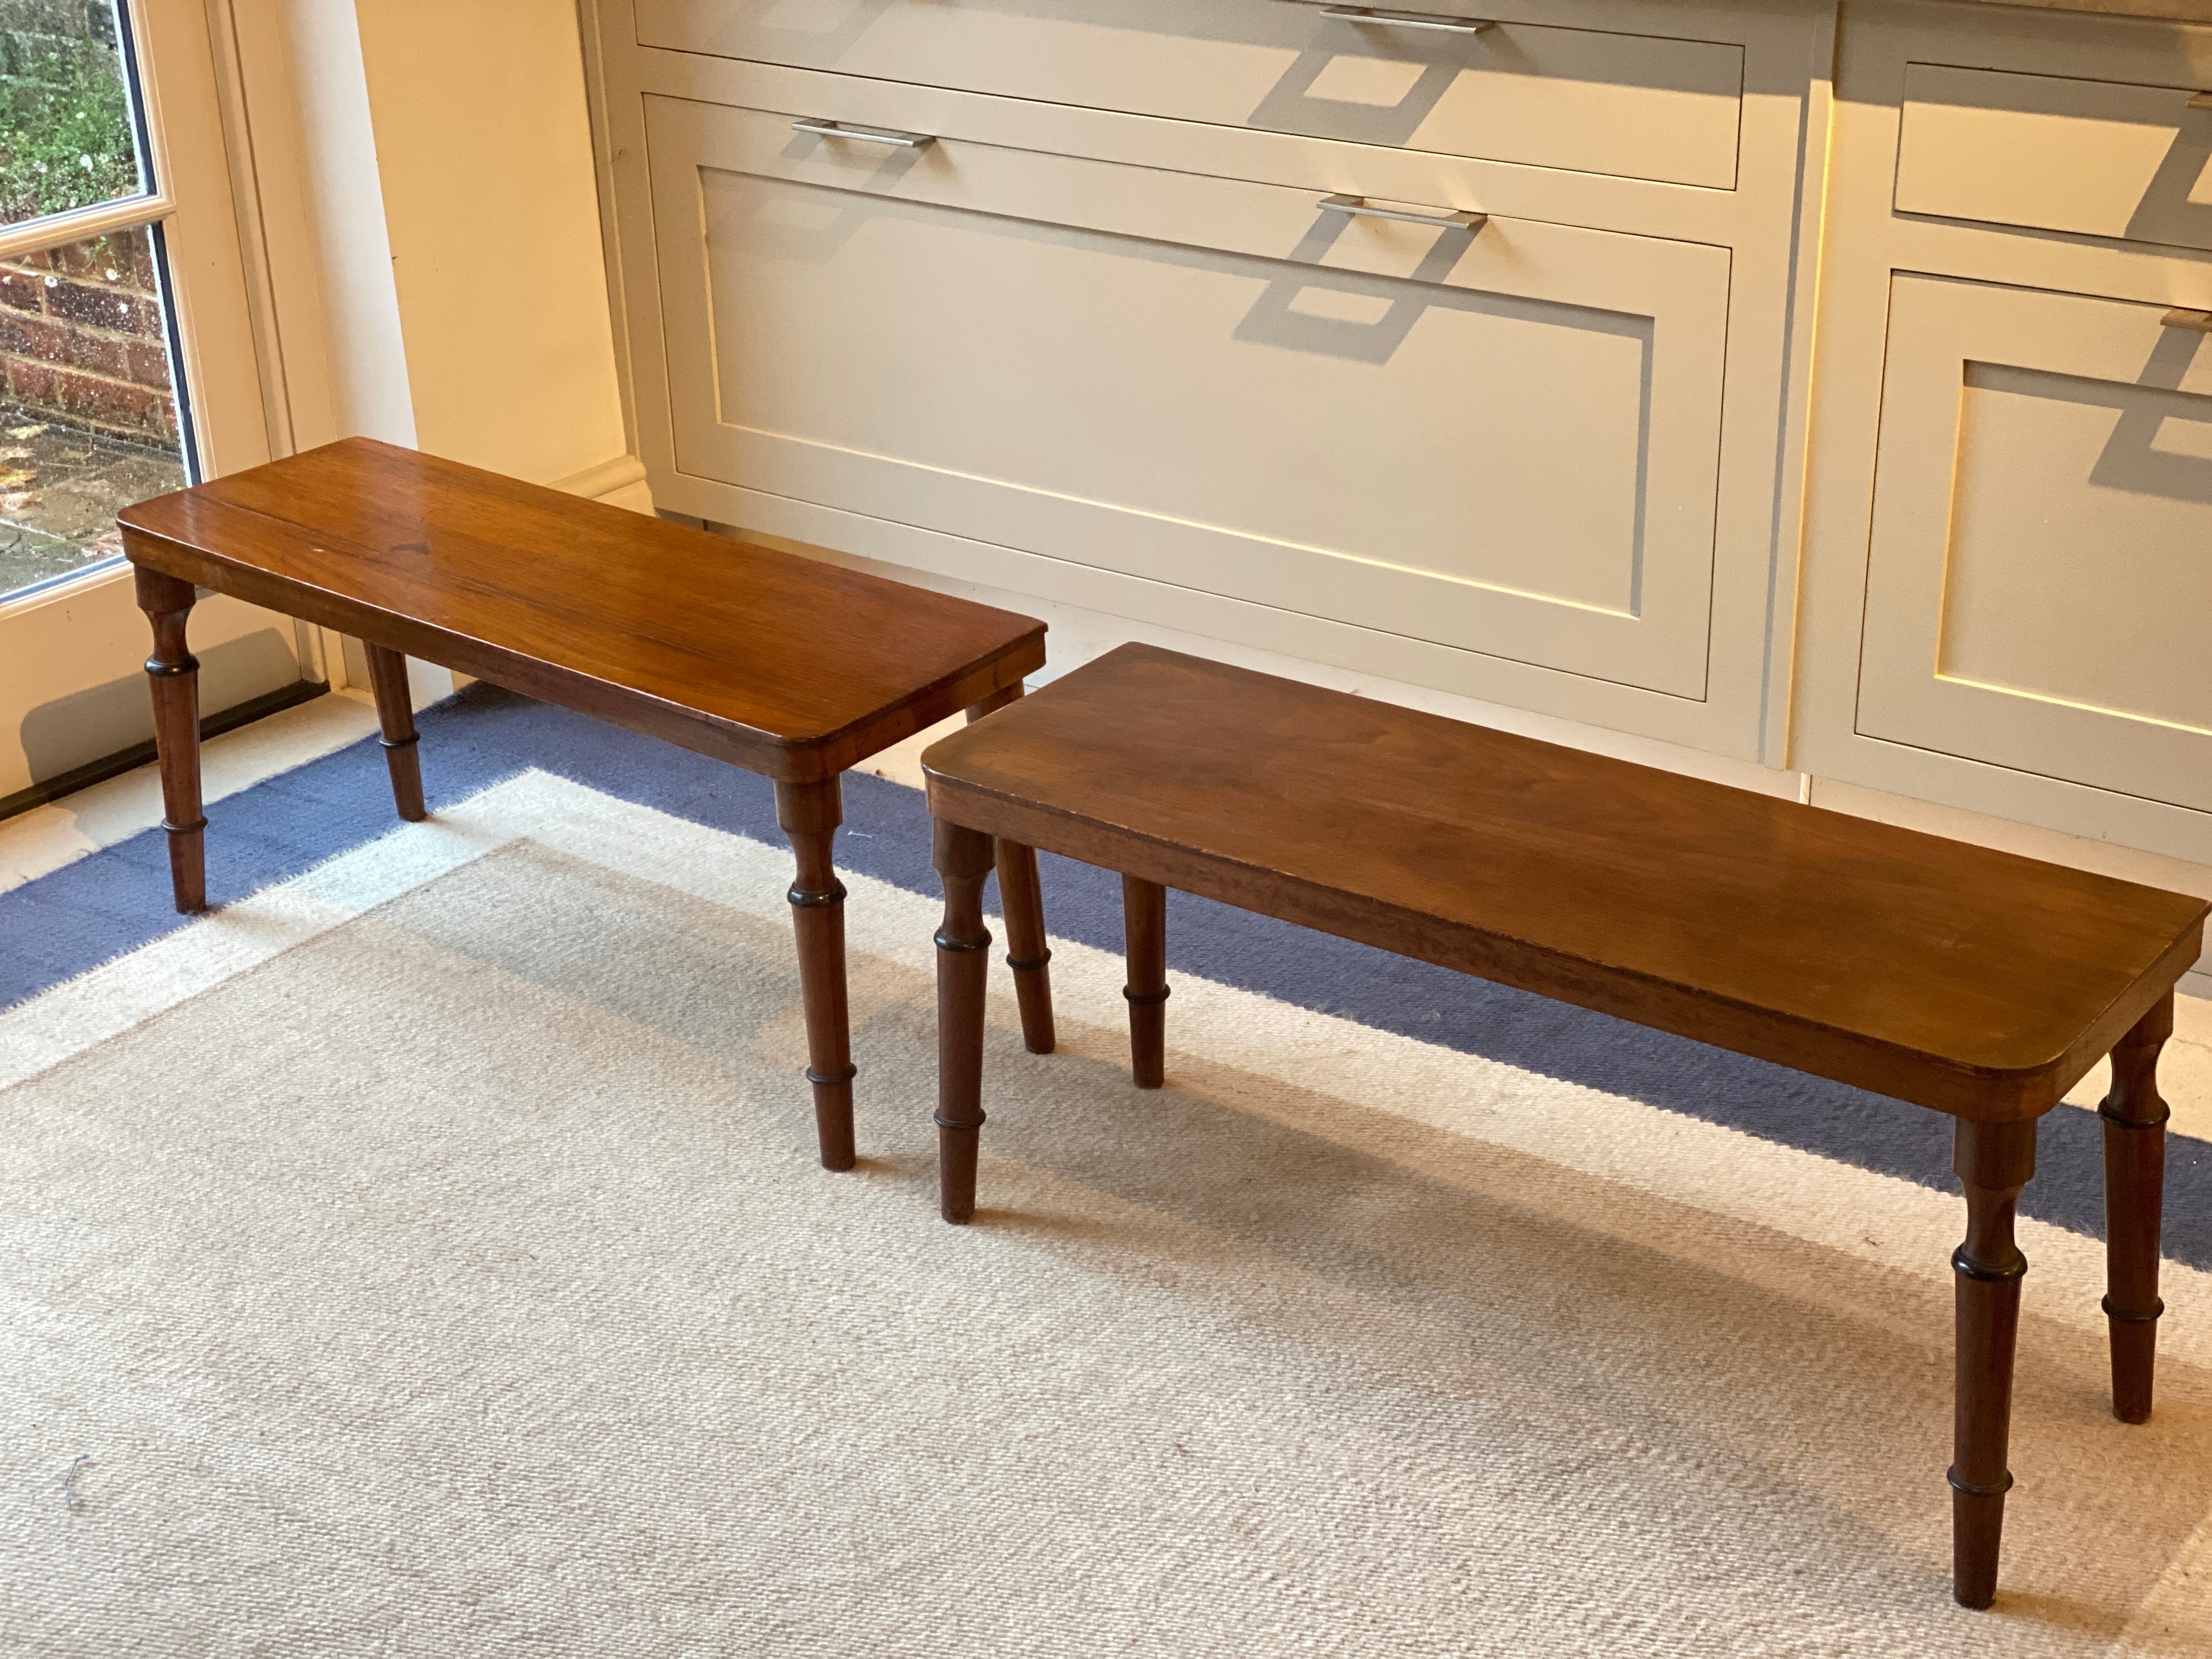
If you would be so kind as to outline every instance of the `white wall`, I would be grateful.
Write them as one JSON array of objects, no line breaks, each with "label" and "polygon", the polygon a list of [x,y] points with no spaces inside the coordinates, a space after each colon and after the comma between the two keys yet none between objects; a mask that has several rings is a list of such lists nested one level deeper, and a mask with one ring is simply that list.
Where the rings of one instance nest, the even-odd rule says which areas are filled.
[{"label": "white wall", "polygon": [[[599,235],[596,186],[576,15],[566,0],[216,0],[211,13],[228,85],[229,149],[258,322],[272,452],[285,454],[361,434],[651,512],[642,465],[629,454]],[[324,636],[320,666],[333,684],[365,684],[358,648]],[[419,700],[451,691],[451,676],[415,665]]]},{"label": "white wall", "polygon": [[362,432],[544,483],[576,483],[635,505],[641,470],[627,461],[575,14],[565,0],[223,0],[217,27],[230,33],[235,163],[248,210],[272,392],[272,445],[280,453]]},{"label": "white wall", "polygon": [[626,453],[599,235],[596,189],[575,12],[568,0],[362,0],[356,12],[417,441],[430,452],[545,483],[567,478]]}]

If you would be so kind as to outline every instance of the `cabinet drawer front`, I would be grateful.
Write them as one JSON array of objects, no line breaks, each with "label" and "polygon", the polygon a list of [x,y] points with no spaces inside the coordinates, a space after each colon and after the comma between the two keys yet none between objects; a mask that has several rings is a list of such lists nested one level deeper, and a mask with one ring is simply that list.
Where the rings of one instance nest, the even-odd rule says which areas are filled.
[{"label": "cabinet drawer front", "polygon": [[2163,307],[1902,275],[1895,279],[1881,429],[1857,724],[1862,733],[2199,810],[2212,811],[2212,654],[2205,647],[2212,593],[2212,344],[2204,333],[2162,326]]},{"label": "cabinet drawer front", "polygon": [[2188,108],[2195,90],[1915,64],[1907,67],[1895,202],[1902,211],[2197,248],[2212,247],[2212,179],[2204,178],[2212,154],[2212,108]]},{"label": "cabinet drawer front", "polygon": [[898,152],[793,133],[793,115],[650,97],[646,103],[678,471],[1095,567],[1693,698],[1704,696],[1729,267],[1726,250],[1494,217],[1477,230],[1346,216],[1305,191],[948,139]]},{"label": "cabinet drawer front", "polygon": [[1014,7],[998,0],[637,0],[641,45],[1131,112],[1721,189],[1735,186],[1743,70],[1741,46],[1500,21],[1472,35],[1330,16],[1306,0],[1027,0]]}]

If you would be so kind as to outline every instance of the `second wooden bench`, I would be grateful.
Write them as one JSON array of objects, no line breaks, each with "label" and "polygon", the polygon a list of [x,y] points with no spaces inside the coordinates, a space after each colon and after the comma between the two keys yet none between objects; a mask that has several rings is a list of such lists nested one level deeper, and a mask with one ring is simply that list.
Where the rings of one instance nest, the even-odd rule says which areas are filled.
[{"label": "second wooden bench", "polygon": [[2199,955],[2206,902],[1146,647],[1126,646],[929,749],[924,758],[946,906],[939,946],[941,1203],[948,1221],[972,1218],[980,1126],[986,949],[980,899],[997,837],[1123,873],[1134,1073],[1140,1086],[1163,1081],[1166,889],[1170,886],[1948,1113],[1968,1217],[1955,1267],[1958,1407],[1952,1468],[1954,1590],[1966,1606],[1988,1607],[1995,1591],[2004,1500],[2013,1363],[2025,1260],[2014,1241],[2014,1208],[2033,1170],[2038,1120],[2109,1052],[2114,1082],[2104,1105],[2113,1409],[2129,1423],[2150,1415],[2165,1119],[2154,1066],[2172,1022],[2172,987]]}]

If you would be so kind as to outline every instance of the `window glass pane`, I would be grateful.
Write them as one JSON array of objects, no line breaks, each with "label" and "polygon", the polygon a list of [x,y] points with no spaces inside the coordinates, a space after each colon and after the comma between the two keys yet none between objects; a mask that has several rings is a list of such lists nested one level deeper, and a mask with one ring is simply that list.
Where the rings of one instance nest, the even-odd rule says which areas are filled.
[{"label": "window glass pane", "polygon": [[13,223],[138,194],[144,187],[120,44],[115,0],[0,0],[0,223]]},{"label": "window glass pane", "polygon": [[0,594],[101,562],[121,552],[113,514],[122,507],[186,483],[150,232],[137,228],[0,261]]}]

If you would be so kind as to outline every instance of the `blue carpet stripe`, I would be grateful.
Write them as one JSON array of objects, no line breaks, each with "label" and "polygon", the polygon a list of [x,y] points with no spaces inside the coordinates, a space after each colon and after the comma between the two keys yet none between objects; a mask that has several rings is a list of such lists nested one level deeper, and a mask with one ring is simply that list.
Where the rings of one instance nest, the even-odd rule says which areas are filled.
[{"label": "blue carpet stripe", "polygon": [[[1171,967],[1311,1010],[1609,1092],[1938,1189],[1951,1190],[1949,1121],[1936,1113],[1178,893],[1170,896]],[[433,810],[532,767],[711,828],[780,844],[770,785],[741,770],[582,716],[480,684],[420,715],[423,769]],[[9,1005],[132,951],[185,924],[171,909],[163,836],[152,830],[0,896],[0,1006]],[[394,823],[382,753],[371,738],[240,792],[210,808],[208,839],[210,899],[226,903],[288,878],[386,832]],[[911,790],[857,773],[848,776],[841,866],[933,896],[927,819]],[[2092,1237],[2102,1237],[2101,1137],[2094,1112],[2062,1106],[2047,1121],[2026,1212]],[[1051,931],[1106,951],[1121,949],[1119,878],[1085,865],[1047,856],[1042,872]],[[2212,1144],[2170,1136],[2166,1238],[2170,1257],[2212,1268]]]}]

